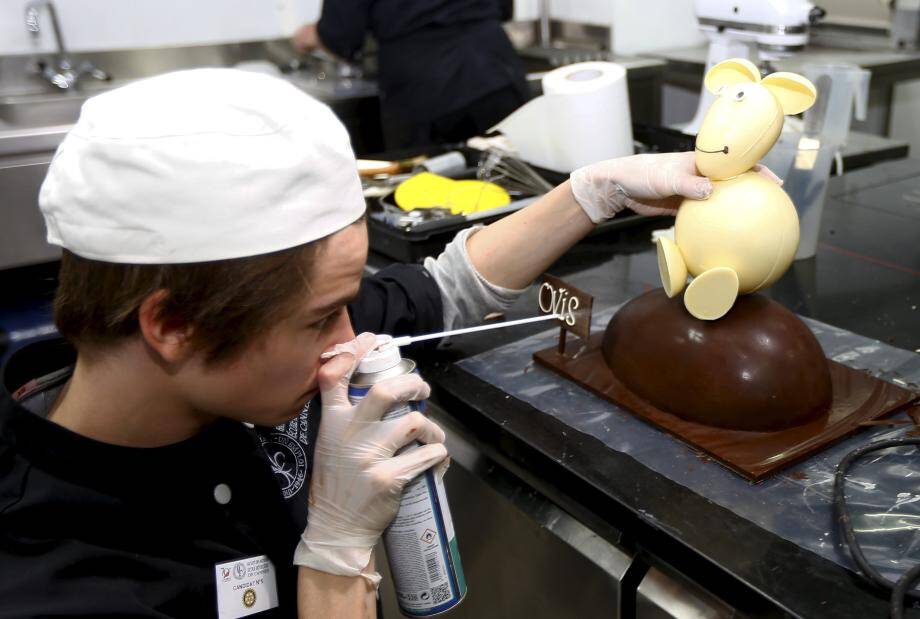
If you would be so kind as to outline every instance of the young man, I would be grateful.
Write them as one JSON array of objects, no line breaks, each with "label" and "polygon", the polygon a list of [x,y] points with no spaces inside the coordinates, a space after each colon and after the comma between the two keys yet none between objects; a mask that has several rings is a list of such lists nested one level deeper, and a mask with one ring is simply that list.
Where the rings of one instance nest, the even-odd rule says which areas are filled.
[{"label": "young man", "polygon": [[[346,131],[329,110],[284,81],[261,75],[214,69],[181,72],[147,79],[87,100],[79,121],[57,151],[39,197],[50,241],[64,248],[54,316],[63,338],[24,350],[7,364],[0,403],[0,617],[67,616],[240,616],[371,617],[377,580],[372,549],[397,509],[401,489],[410,478],[445,459],[444,432],[420,414],[381,422],[382,413],[397,403],[428,397],[429,387],[415,375],[382,383],[357,407],[347,403],[347,382],[358,361],[373,345],[375,338],[354,331],[409,333],[458,326],[508,305],[530,281],[603,219],[626,207],[646,213],[672,212],[682,195],[704,199],[711,187],[696,175],[691,153],[620,159],[586,167],[535,204],[484,229],[462,232],[440,256],[421,265],[394,265],[362,281],[367,244],[361,188]],[[427,444],[409,454],[393,455],[413,439]]]}]

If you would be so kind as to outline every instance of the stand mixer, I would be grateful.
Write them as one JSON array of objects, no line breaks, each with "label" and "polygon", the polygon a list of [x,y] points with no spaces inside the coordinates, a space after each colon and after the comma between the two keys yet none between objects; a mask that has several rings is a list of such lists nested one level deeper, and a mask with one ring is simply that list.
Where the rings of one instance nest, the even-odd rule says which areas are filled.
[{"label": "stand mixer", "polygon": [[[809,27],[825,15],[825,11],[806,0],[736,0],[729,2],[722,0],[695,0],[695,10],[700,28],[710,41],[705,72],[720,62],[732,58],[744,58],[756,63],[783,58],[803,49],[809,40]],[[694,118],[680,129],[691,136],[697,134],[706,113],[715,97],[704,87],[701,92],[700,100]]]}]

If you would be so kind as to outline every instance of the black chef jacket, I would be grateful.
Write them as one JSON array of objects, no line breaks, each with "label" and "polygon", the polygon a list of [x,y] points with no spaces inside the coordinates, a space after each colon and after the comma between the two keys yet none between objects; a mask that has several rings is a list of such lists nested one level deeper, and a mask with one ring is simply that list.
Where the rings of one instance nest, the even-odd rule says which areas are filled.
[{"label": "black chef jacket", "polygon": [[[511,18],[512,4],[511,0],[329,0],[323,3],[322,15],[317,25],[320,40],[336,55],[350,59],[362,48],[367,31],[371,31],[378,44],[378,76],[384,122],[406,126],[413,122],[427,122],[445,118],[490,94],[515,92],[511,98],[506,94],[496,97],[493,117],[481,119],[487,126],[477,128],[481,133],[500,120],[529,98],[523,67],[501,25],[502,21]],[[388,143],[388,148],[403,146]]]},{"label": "black chef jacket", "polygon": [[[0,618],[55,617],[217,617],[216,565],[265,554],[274,565],[280,606],[258,617],[296,617],[296,569],[291,562],[306,517],[310,442],[318,426],[319,403],[308,405],[300,418],[276,429],[252,429],[224,418],[186,441],[160,448],[138,449],[105,444],[74,433],[43,418],[72,371],[74,351],[61,340],[47,340],[20,351],[4,369],[4,388],[0,390]],[[437,284],[421,266],[396,264],[363,281],[358,299],[349,309],[356,329],[398,334],[442,329],[442,304]],[[304,461],[287,460],[274,445],[305,454]],[[24,376],[39,377],[18,388]]]}]

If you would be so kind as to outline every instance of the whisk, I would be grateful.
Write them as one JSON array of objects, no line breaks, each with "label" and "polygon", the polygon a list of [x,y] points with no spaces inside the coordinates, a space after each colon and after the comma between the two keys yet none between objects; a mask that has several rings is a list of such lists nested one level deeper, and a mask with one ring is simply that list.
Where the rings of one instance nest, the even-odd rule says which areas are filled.
[{"label": "whisk", "polygon": [[553,185],[540,176],[530,165],[504,151],[491,147],[483,152],[478,165],[477,176],[479,180],[497,183],[509,190],[530,195],[540,195],[548,192],[553,189]]}]

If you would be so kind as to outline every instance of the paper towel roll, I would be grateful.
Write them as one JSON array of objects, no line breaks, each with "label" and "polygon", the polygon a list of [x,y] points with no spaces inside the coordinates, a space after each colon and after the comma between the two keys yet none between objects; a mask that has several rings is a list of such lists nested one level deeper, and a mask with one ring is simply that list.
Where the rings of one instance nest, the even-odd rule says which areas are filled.
[{"label": "paper towel roll", "polygon": [[534,165],[565,173],[596,161],[633,154],[632,131],[625,69],[618,64],[606,62],[584,62],[565,66],[546,74],[542,80],[544,94],[527,103],[498,124],[494,129],[502,131],[514,145],[522,159]]}]

